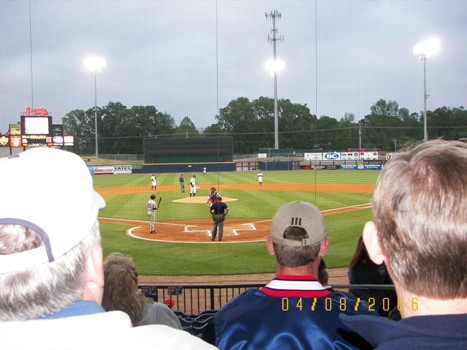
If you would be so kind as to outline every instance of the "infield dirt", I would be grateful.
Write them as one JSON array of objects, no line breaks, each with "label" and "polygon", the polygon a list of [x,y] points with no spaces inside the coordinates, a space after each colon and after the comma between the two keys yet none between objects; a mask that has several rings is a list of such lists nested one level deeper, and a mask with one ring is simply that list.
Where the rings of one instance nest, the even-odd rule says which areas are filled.
[{"label": "infield dirt", "polygon": [[[203,218],[192,220],[182,220],[166,222],[156,222],[156,234],[149,234],[149,221],[133,221],[108,218],[98,218],[103,222],[126,225],[133,223],[136,225],[126,233],[133,237],[142,239],[169,242],[202,243],[219,244],[210,240],[210,233],[212,226],[212,218]],[[229,184],[222,185],[222,189],[262,190],[283,191],[324,192],[355,193],[372,194],[375,185],[361,184],[264,184],[260,186],[256,184]],[[255,218],[231,218],[227,216],[224,225],[224,236],[222,244],[259,241],[264,241],[269,231],[270,219]],[[148,187],[142,187],[114,188],[99,188],[95,190],[104,196],[119,194],[132,194],[148,192]],[[370,208],[372,203],[364,204],[322,211],[324,216],[340,214]],[[185,203],[206,203],[206,196],[202,195],[191,197],[187,192],[187,197],[175,200]],[[178,190],[179,186],[158,186],[158,193]],[[224,197],[223,200],[227,202],[235,201],[235,198]],[[212,185],[206,185],[207,189]]]}]

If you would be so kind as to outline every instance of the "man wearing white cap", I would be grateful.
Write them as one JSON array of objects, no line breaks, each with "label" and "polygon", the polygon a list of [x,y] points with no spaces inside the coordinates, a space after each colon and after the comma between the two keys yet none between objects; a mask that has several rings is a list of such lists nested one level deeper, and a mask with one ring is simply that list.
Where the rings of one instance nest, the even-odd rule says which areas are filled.
[{"label": "man wearing white cap", "polygon": [[327,251],[328,245],[323,217],[318,208],[311,203],[295,201],[282,206],[272,218],[270,233],[266,240],[268,253],[276,257],[276,277],[261,290],[251,289],[243,293],[221,308],[215,317],[216,345],[221,349],[338,349],[362,349],[368,345],[364,340],[344,326],[338,317],[339,313],[354,314],[358,312],[369,313],[367,303],[357,303],[340,292],[332,292],[321,285],[317,278],[320,261]]},{"label": "man wearing white cap", "polygon": [[[98,218],[99,210],[105,208],[105,201],[93,188],[92,178],[83,160],[73,153],[51,148],[36,148],[0,160],[0,192],[2,196],[0,203],[0,349],[90,349],[107,348],[118,349],[148,346],[170,349],[212,349],[213,347],[186,332],[159,325],[132,328],[129,316],[122,312],[105,312],[101,305],[104,282]],[[28,187],[30,172],[34,171],[37,186]]]}]

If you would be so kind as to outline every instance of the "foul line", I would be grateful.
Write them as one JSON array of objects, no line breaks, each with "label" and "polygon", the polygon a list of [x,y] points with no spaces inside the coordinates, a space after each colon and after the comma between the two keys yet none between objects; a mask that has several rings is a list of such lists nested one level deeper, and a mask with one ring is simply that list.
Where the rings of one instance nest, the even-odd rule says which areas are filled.
[{"label": "foul line", "polygon": [[[133,238],[153,242],[179,243],[200,244],[212,244],[216,242],[183,241],[161,240],[143,237],[133,234],[134,230],[141,228],[141,226],[136,226],[127,230],[125,234]],[[324,210],[320,211],[324,214],[331,214],[335,212],[339,213],[348,210],[349,212],[359,210],[368,209],[372,207],[372,202],[343,207]],[[132,223],[144,223],[148,225],[149,221],[142,220],[120,219],[100,217],[98,219],[106,222],[119,224]],[[198,226],[168,222],[160,222],[161,224],[185,227],[184,228],[183,233],[188,233],[205,232],[209,237],[211,232],[210,230],[189,230],[190,227],[196,227]],[[233,229],[232,231],[235,236],[239,236],[238,231],[256,231],[256,228],[253,223],[244,223],[239,226],[249,226],[249,228],[243,228]],[[243,241],[223,242],[228,244],[241,243],[263,242],[265,240],[249,240],[247,241]],[[268,222],[272,219],[263,219],[255,222],[258,223]]]}]

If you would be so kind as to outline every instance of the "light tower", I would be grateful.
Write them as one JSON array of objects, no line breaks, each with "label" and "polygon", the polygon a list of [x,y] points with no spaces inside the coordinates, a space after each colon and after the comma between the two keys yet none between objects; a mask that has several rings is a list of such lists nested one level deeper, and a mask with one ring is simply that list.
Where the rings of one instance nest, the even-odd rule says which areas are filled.
[{"label": "light tower", "polygon": [[440,48],[440,41],[437,39],[428,39],[418,44],[413,47],[413,54],[419,57],[423,61],[424,73],[424,142],[428,141],[427,122],[427,100],[429,96],[427,93],[426,84],[426,60],[430,57],[438,52]]},{"label": "light tower", "polygon": [[281,12],[275,10],[265,14],[267,19],[272,19],[273,24],[273,28],[271,29],[272,37],[268,33],[268,41],[273,44],[273,59],[266,62],[265,66],[271,73],[274,77],[274,121],[275,143],[274,148],[279,150],[278,124],[278,110],[277,87],[277,76],[280,71],[284,68],[285,64],[283,61],[277,60],[276,47],[276,43],[280,42],[284,39],[282,35],[277,35],[278,30],[276,27],[276,19],[281,19]]},{"label": "light tower", "polygon": [[85,58],[84,65],[86,69],[94,74],[94,111],[95,133],[95,157],[98,158],[99,151],[98,150],[98,134],[97,111],[97,73],[100,73],[102,69],[107,65],[105,59],[98,57],[92,57],[90,56]]}]

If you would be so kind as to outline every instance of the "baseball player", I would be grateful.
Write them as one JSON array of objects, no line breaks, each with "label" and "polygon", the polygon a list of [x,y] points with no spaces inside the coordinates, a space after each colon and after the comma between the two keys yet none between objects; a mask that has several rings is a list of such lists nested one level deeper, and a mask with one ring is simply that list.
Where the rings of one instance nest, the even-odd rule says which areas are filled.
[{"label": "baseball player", "polygon": [[210,192],[210,193],[208,196],[207,205],[208,203],[211,208],[212,204],[213,204],[217,202],[219,197],[220,197],[220,194],[217,192],[215,187],[211,187]]},{"label": "baseball player", "polygon": [[179,178],[180,188],[180,192],[183,193],[185,192],[185,181],[183,176],[183,172],[182,175],[181,173]]},{"label": "baseball player", "polygon": [[190,197],[195,196],[196,196],[196,175],[193,175],[191,179],[190,180]]},{"label": "baseball player", "polygon": [[[206,204],[209,205],[209,210],[211,210],[212,205],[215,203],[217,203],[220,196],[215,187],[211,187],[210,191],[211,191],[209,195],[208,194],[208,199]],[[213,222],[215,219],[215,215],[211,213],[212,214]]]},{"label": "baseball player", "polygon": [[155,193],[150,195],[150,199],[147,203],[147,207],[150,224],[150,232],[151,234],[155,234],[156,233],[155,226],[155,221],[156,215],[155,211],[157,210],[157,206],[155,201],[156,197]]},{"label": "baseball player", "polygon": [[156,190],[156,184],[157,186],[156,180],[156,176],[153,174],[151,177],[151,190]]},{"label": "baseball player", "polygon": [[258,182],[260,186],[262,185],[263,181],[263,174],[264,173],[260,172],[257,174],[258,180]]}]

